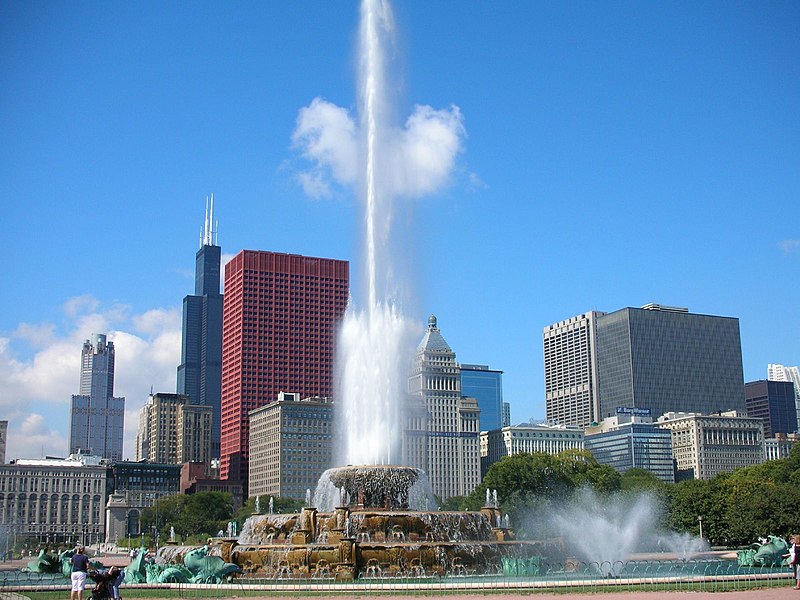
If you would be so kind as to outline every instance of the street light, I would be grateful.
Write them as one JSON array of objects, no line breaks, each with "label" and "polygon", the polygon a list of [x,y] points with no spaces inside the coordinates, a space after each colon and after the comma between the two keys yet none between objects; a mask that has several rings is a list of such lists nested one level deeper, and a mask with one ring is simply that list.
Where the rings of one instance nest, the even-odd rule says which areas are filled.
[{"label": "street light", "polygon": [[702,516],[698,516],[700,538],[703,539],[703,518]]}]

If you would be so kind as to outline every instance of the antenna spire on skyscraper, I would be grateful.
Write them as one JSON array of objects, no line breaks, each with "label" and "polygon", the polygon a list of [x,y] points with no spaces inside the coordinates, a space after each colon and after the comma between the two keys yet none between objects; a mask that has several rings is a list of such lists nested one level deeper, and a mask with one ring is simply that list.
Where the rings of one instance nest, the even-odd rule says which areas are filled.
[{"label": "antenna spire on skyscraper", "polygon": [[204,245],[211,246],[217,244],[216,235],[217,228],[214,222],[214,197],[212,192],[209,202],[209,196],[206,197],[206,202],[204,224],[201,235],[200,245],[201,249]]}]

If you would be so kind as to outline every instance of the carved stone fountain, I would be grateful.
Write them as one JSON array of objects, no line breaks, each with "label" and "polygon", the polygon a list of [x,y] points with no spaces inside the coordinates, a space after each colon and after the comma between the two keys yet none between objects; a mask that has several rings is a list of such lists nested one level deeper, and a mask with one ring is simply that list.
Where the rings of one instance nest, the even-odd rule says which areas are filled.
[{"label": "carved stone fountain", "polygon": [[451,512],[420,510],[420,500],[425,504],[427,495],[418,491],[425,475],[421,470],[402,466],[348,466],[327,470],[320,481],[315,506],[307,506],[298,514],[254,515],[247,519],[238,539],[221,540],[219,551],[225,561],[239,565],[245,572],[264,577],[282,578],[297,577],[319,578],[330,577],[343,581],[368,577],[414,577],[480,575],[501,573],[502,557],[527,558],[543,555],[543,543],[518,541],[502,521],[499,508],[495,505],[483,507],[479,512]]}]

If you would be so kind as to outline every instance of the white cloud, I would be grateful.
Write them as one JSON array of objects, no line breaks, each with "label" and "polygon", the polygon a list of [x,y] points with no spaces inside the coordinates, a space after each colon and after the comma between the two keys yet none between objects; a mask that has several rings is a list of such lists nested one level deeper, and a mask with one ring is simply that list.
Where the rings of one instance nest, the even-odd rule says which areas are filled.
[{"label": "white cloud", "polygon": [[462,138],[465,134],[461,112],[457,106],[452,106],[447,110],[435,110],[429,106],[416,106],[414,112],[409,118],[401,135],[397,136],[397,159],[393,165],[399,176],[394,183],[393,194],[410,197],[420,197],[431,193],[447,184],[454,167],[456,158],[461,149]]},{"label": "white cloud", "polygon": [[81,312],[87,311],[91,312],[96,310],[99,306],[99,301],[91,295],[83,295],[81,296],[73,297],[63,304],[63,309],[67,316],[75,316]]},{"label": "white cloud", "polygon": [[473,172],[469,172],[468,178],[470,185],[470,189],[473,191],[485,189],[488,189],[488,184],[481,179],[480,176]]},{"label": "white cloud", "polygon": [[338,183],[350,184],[356,182],[358,170],[358,151],[356,126],[346,110],[320,98],[315,98],[309,106],[301,109],[298,115],[296,128],[292,136],[293,146],[301,150],[303,156],[314,164],[313,170],[309,173],[302,174],[299,179],[309,195],[316,197],[329,195],[329,186],[323,182],[328,176]]},{"label": "white cloud", "polygon": [[[20,442],[17,446],[17,452],[10,454],[7,449],[7,460],[14,458],[42,458],[46,456],[65,456],[65,452],[60,448],[66,448],[68,441],[65,435],[54,427],[43,415],[36,413],[31,413],[22,420],[19,427],[19,436]],[[11,423],[9,423],[9,447],[11,444]]]},{"label": "white cloud", "polygon": [[789,254],[800,249],[800,240],[783,240],[778,243],[779,248],[783,251],[784,254]]},{"label": "white cloud", "polygon": [[63,307],[68,323],[65,331],[57,332],[56,327],[50,323],[22,324],[8,337],[0,337],[0,414],[9,421],[6,459],[38,457],[44,455],[65,456],[68,450],[70,397],[78,392],[82,343],[94,333],[107,333],[109,340],[115,343],[116,362],[115,395],[126,397],[124,455],[133,457],[138,411],[145,401],[152,385],[155,391],[174,392],[176,383],[176,369],[180,361],[181,311],[177,308],[148,310],[140,314],[133,314],[129,307],[120,304],[103,308],[100,302],[89,295],[67,300]]},{"label": "white cloud", "polygon": [[[381,191],[392,197],[420,197],[432,193],[449,183],[466,134],[460,109],[456,106],[436,111],[431,106],[418,105],[402,127],[382,126],[383,137],[377,142],[381,151],[382,162]],[[296,128],[292,137],[293,146],[301,151],[303,157],[312,163],[312,168],[299,174],[297,178],[307,195],[316,198],[330,197],[332,184],[349,185],[357,184],[362,173],[363,152],[359,143],[363,135],[347,110],[317,97],[310,105],[299,110]]]}]

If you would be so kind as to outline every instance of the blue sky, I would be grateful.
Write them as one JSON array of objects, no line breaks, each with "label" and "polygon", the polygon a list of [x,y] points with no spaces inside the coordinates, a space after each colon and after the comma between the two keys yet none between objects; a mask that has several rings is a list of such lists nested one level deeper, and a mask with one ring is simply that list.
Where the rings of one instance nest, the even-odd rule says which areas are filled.
[{"label": "blue sky", "polygon": [[[411,203],[414,317],[436,313],[443,334],[462,361],[504,370],[504,391],[515,421],[544,416],[541,335],[543,326],[591,309],[608,311],[652,302],[689,307],[692,312],[739,317],[746,381],[765,377],[767,362],[800,365],[798,282],[800,274],[800,59],[800,5],[795,2],[397,2],[399,85],[391,91],[402,120],[419,104],[460,109],[466,134],[447,186]],[[10,420],[8,458],[65,453],[70,393],[77,393],[80,342],[102,328],[118,341],[117,393],[127,397],[126,455],[131,455],[136,412],[151,389],[174,392],[182,297],[193,290],[192,273],[206,195],[215,193],[223,253],[260,249],[346,259],[358,262],[361,231],[359,205],[348,188],[337,186],[329,198],[310,198],[297,181],[308,165],[292,142],[299,112],[317,97],[354,111],[356,103],[357,2],[289,2],[3,3],[0,12],[0,183],[6,252],[0,296],[0,416]]]}]

